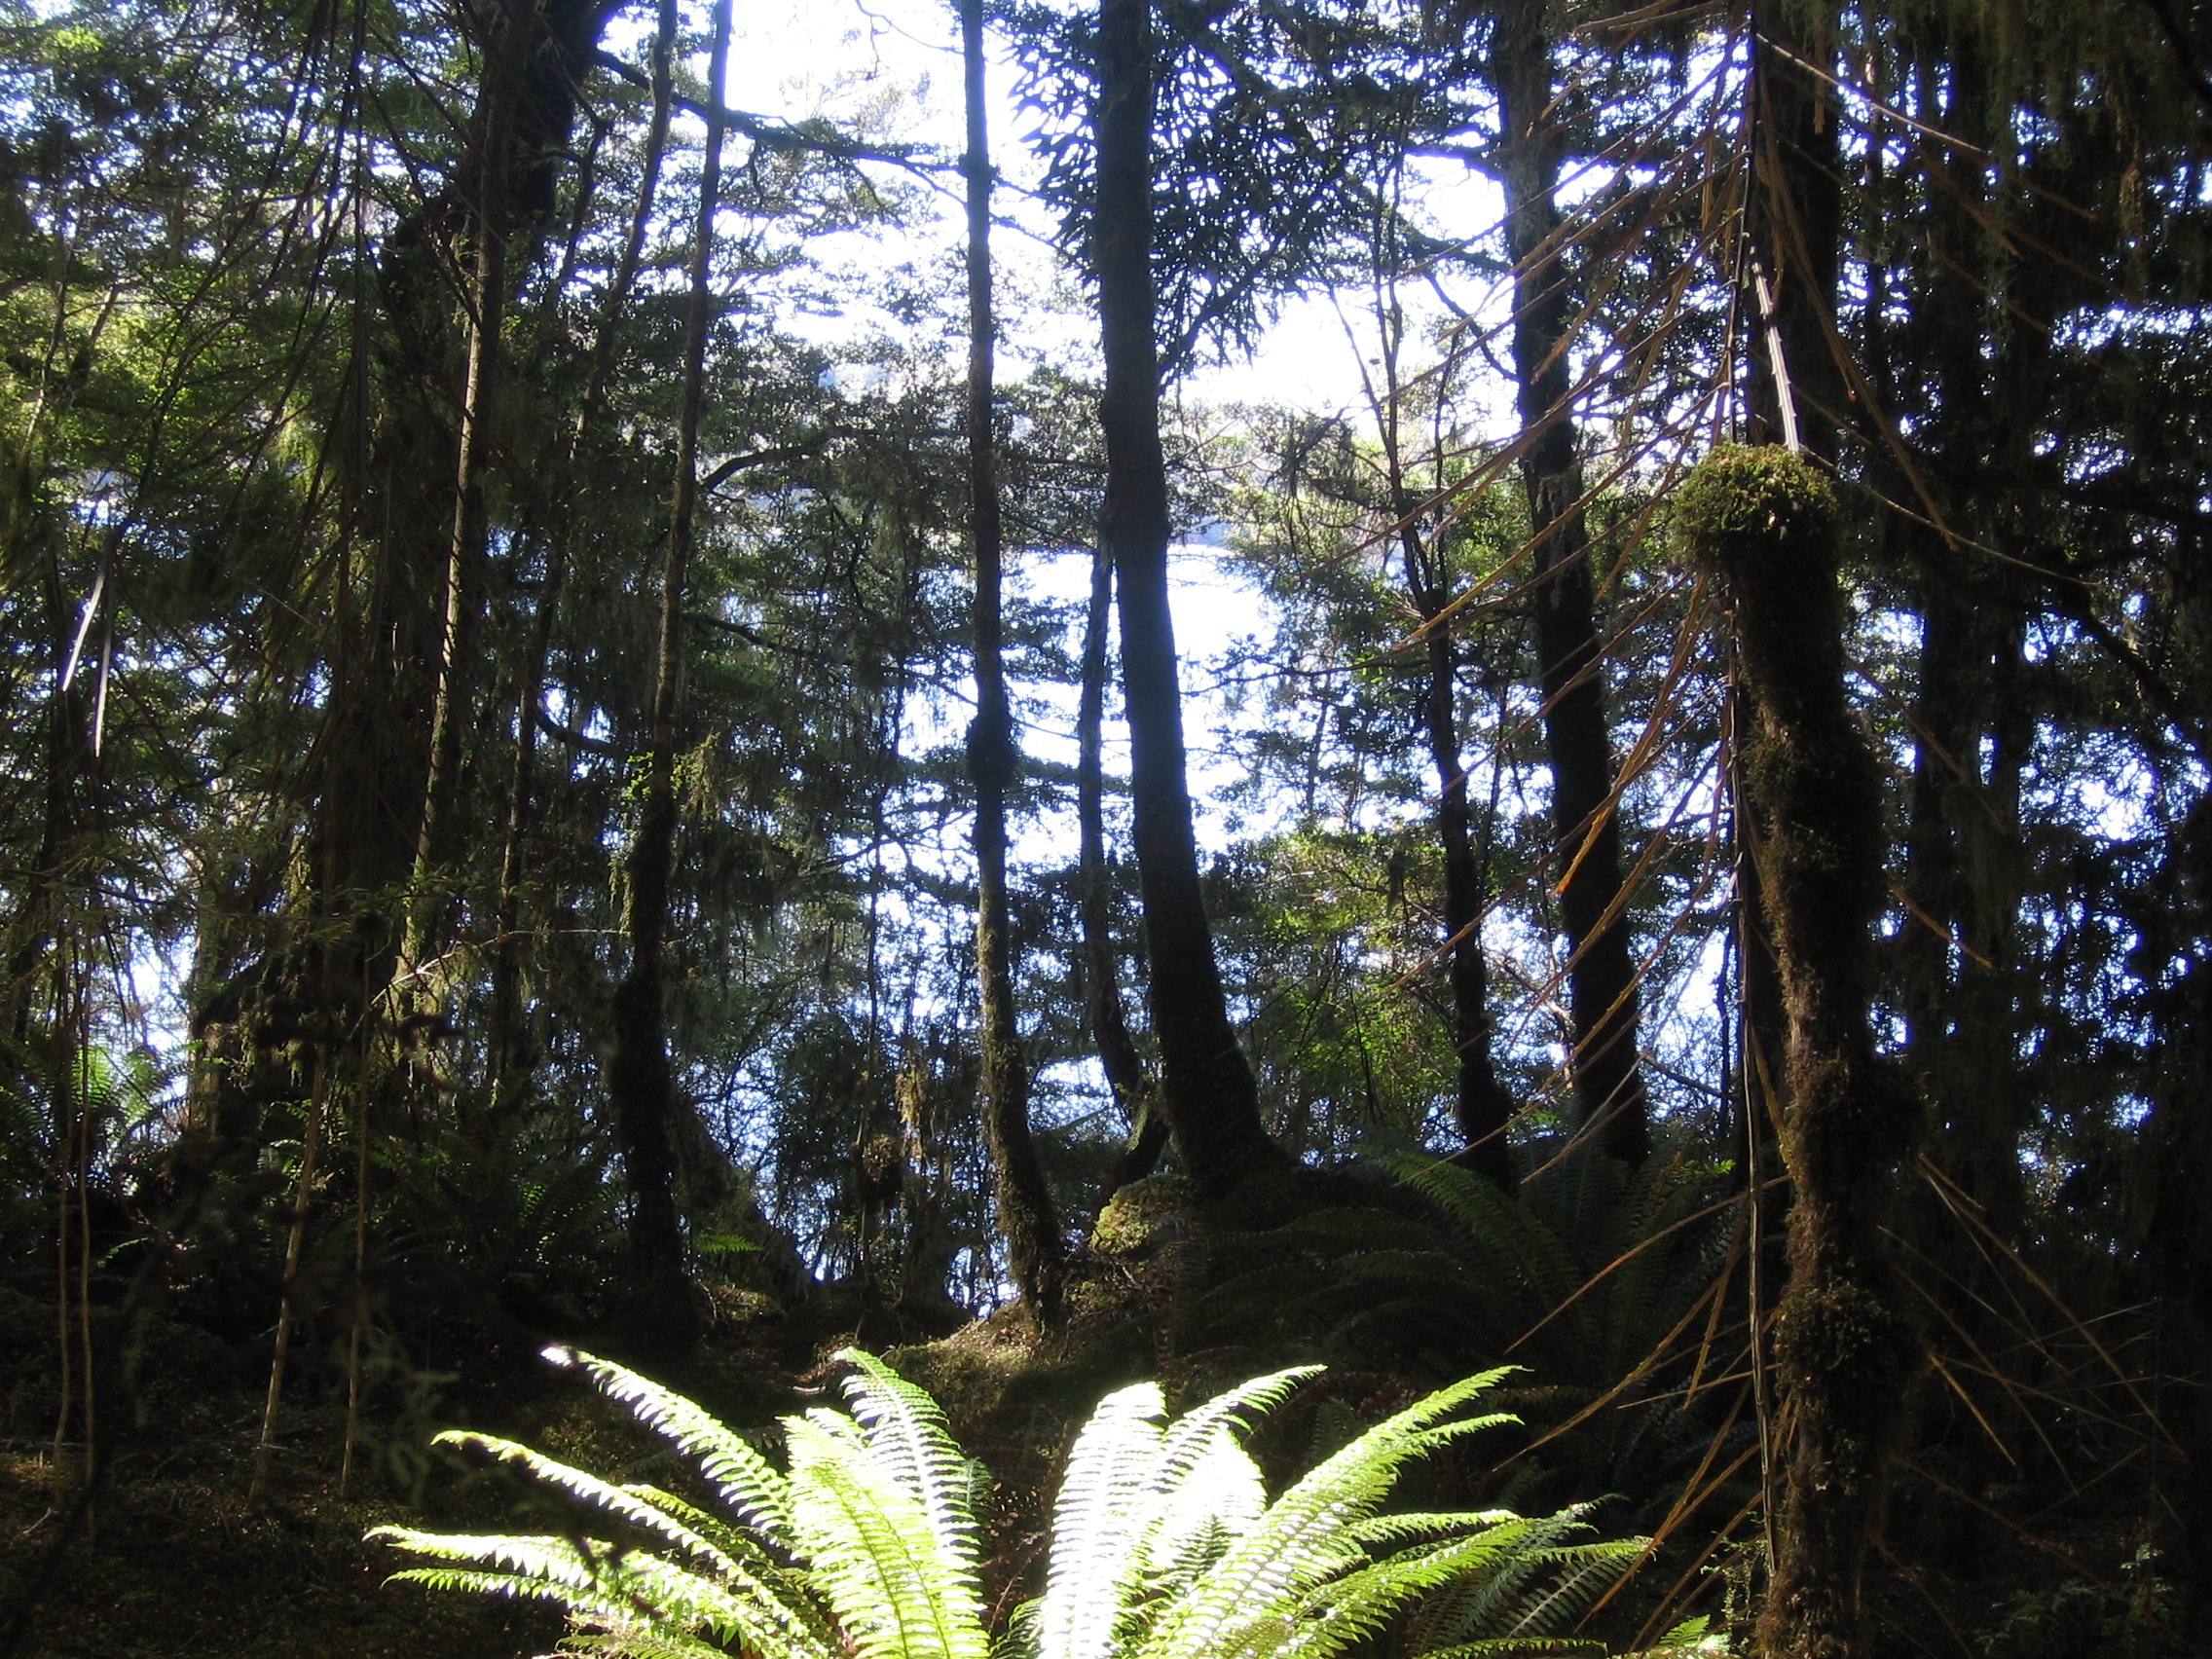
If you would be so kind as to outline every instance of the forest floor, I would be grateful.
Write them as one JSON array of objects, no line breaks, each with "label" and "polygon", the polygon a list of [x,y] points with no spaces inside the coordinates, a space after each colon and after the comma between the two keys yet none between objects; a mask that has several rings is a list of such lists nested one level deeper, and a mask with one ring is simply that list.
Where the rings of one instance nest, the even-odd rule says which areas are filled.
[{"label": "forest floor", "polygon": [[0,1605],[15,1606],[31,1574],[51,1571],[18,1653],[27,1659],[284,1659],[312,1654],[320,1659],[516,1659],[548,1651],[560,1637],[561,1619],[552,1609],[429,1592],[416,1585],[387,1583],[398,1559],[362,1541],[369,1527],[394,1518],[391,1499],[338,1498],[334,1482],[279,1476],[263,1495],[249,1500],[250,1457],[210,1459],[206,1448],[187,1448],[183,1455],[134,1473],[122,1469],[78,1537],[49,1568],[54,1536],[72,1507],[72,1480],[57,1474],[48,1451],[0,1453]]},{"label": "forest floor", "polygon": [[[427,1443],[437,1428],[459,1424],[526,1441],[586,1467],[627,1480],[668,1460],[666,1449],[584,1386],[536,1363],[530,1344],[440,1355],[441,1371],[383,1365],[364,1420],[350,1493],[340,1495],[339,1468],[345,1437],[344,1381],[327,1354],[298,1352],[266,1480],[254,1480],[267,1360],[259,1351],[161,1321],[147,1344],[146,1382],[136,1431],[119,1440],[87,1523],[76,1524],[83,1450],[40,1435],[56,1410],[51,1343],[33,1346],[52,1326],[52,1309],[0,1290],[0,1659],[526,1659],[553,1651],[565,1625],[556,1609],[389,1582],[416,1560],[363,1536],[380,1524],[461,1531],[558,1531],[565,1518],[518,1475]],[[671,1380],[733,1423],[763,1422],[798,1403],[793,1386],[814,1362],[812,1332],[722,1325],[708,1347]],[[115,1435],[124,1411],[110,1399],[101,1431]],[[28,1601],[30,1619],[11,1645],[9,1628]]]},{"label": "forest floor", "polygon": [[354,1495],[341,1498],[332,1471],[276,1466],[263,1493],[251,1494],[253,1420],[249,1415],[227,1433],[199,1432],[120,1457],[89,1518],[58,1552],[55,1542],[76,1505],[76,1471],[54,1463],[51,1446],[0,1449],[0,1607],[16,1609],[26,1589],[36,1591],[36,1607],[15,1652],[21,1659],[517,1659],[549,1651],[561,1636],[562,1618],[551,1608],[432,1592],[387,1579],[404,1562],[362,1536],[374,1525],[408,1518],[387,1479],[356,1480]]}]

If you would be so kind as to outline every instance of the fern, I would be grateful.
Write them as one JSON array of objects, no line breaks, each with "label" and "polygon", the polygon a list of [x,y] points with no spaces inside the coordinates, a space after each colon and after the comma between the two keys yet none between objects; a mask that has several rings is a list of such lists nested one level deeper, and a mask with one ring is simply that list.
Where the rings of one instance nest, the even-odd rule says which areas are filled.
[{"label": "fern", "polygon": [[[1532,1521],[1505,1511],[1384,1514],[1400,1470],[1434,1450],[1510,1418],[1460,1414],[1505,1373],[1491,1372],[1439,1390],[1344,1445],[1272,1501],[1240,1436],[1318,1369],[1304,1366],[1248,1381],[1170,1421],[1158,1385],[1141,1383],[1107,1396],[1076,1441],[1058,1498],[1044,1596],[1016,1612],[995,1647],[1003,1659],[1326,1659],[1395,1625],[1408,1651],[1531,1655],[1568,1649],[1553,1633],[1595,1593],[1595,1567],[1616,1565],[1638,1545],[1590,1543],[1577,1510]],[[691,1458],[726,1514],[646,1485],[618,1486],[510,1441],[461,1431],[439,1437],[511,1464],[599,1515],[618,1538],[441,1534],[386,1527],[370,1535],[431,1561],[395,1576],[442,1589],[550,1601],[571,1614],[571,1648],[641,1659],[706,1659],[733,1653],[791,1659],[992,1659],[981,1609],[975,1466],[962,1456],[936,1402],[877,1359],[848,1349],[847,1414],[818,1408],[784,1419],[788,1472],[684,1398],[608,1361],[558,1348],[550,1359],[582,1374]]]}]

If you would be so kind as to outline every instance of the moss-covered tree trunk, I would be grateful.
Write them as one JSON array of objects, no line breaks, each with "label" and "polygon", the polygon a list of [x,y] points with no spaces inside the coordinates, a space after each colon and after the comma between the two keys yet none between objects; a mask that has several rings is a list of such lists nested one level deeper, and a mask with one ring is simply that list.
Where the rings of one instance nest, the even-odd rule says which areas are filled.
[{"label": "moss-covered tree trunk", "polygon": [[1092,240],[1105,375],[1099,414],[1108,462],[1100,533],[1116,568],[1124,688],[1131,745],[1132,828],[1143,901],[1152,1024],[1161,1054],[1162,1109],[1184,1169],[1207,1192],[1225,1192],[1246,1175],[1288,1160],[1261,1123],[1255,1079],[1230,1021],[1198,875],[1168,590],[1169,503],[1159,420],[1160,376],[1152,257],[1154,215],[1151,137],[1154,101],[1154,54],[1149,0],[1101,0],[1095,55],[1097,173]]},{"label": "moss-covered tree trunk", "polygon": [[1787,1015],[1782,1145],[1792,1192],[1786,1282],[1775,1326],[1783,1488],[1771,1586],[1758,1630],[1758,1651],[1769,1659],[1838,1659],[1862,1652],[1862,1569],[1879,1530],[1888,1464],[1905,1424],[1905,1397],[1922,1351],[1884,1242],[1900,1162],[1912,1148],[1917,1113],[1907,1089],[1875,1053],[1870,1017],[1873,932],[1883,902],[1880,775],[1844,697],[1844,608],[1834,547],[1834,495],[1824,471],[1804,457],[1771,446],[1716,452],[1686,482],[1677,501],[1677,528],[1692,557],[1723,577],[1732,608],[1744,725],[1738,732],[1744,786],[1760,827],[1759,866]]},{"label": "moss-covered tree trunk", "polygon": [[1034,1311],[1047,1318],[1056,1312],[1063,1252],[1052,1197],[1038,1161],[1029,1123],[1030,1080],[1016,1026],[1007,887],[1007,796],[1015,779],[1018,758],[1003,668],[1003,538],[993,424],[995,365],[990,224],[993,174],[985,121],[982,0],[961,0],[967,148],[964,164],[967,184],[969,355],[966,412],[971,534],[975,563],[972,626],[977,713],[968,734],[967,760],[977,799],[973,838],[977,866],[977,958],[981,1008],[982,1095],[985,1135],[994,1164],[997,1215],[1014,1277]]},{"label": "moss-covered tree trunk", "polygon": [[1573,1043],[1571,1073],[1585,1130],[1612,1157],[1639,1164],[1649,1151],[1648,1107],[1639,1060],[1639,989],[1625,906],[1620,905],[1622,855],[1601,646],[1583,501],[1585,487],[1570,407],[1569,331],[1574,313],[1555,192],[1567,138],[1553,71],[1554,40],[1544,0],[1514,0],[1499,13],[1493,67],[1499,109],[1507,239],[1514,265],[1513,354],[1536,583],[1533,599],[1544,724],[1550,761],[1561,914],[1569,946],[1568,998]]}]

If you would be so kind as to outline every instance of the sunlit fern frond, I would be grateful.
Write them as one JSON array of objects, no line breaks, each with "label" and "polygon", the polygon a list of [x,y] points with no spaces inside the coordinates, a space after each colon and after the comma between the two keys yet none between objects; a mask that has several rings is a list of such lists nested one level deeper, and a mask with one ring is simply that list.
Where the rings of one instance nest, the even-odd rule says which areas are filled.
[{"label": "sunlit fern frond", "polygon": [[981,1622],[977,1567],[972,1543],[949,1546],[940,1538],[923,1496],[913,1489],[911,1468],[878,1462],[875,1442],[849,1419],[820,1409],[785,1420],[792,1466],[793,1540],[814,1584],[840,1627],[863,1654],[901,1659],[986,1659],[988,1644]]},{"label": "sunlit fern frond", "polygon": [[788,1585],[741,1571],[718,1578],[687,1569],[651,1553],[590,1538],[438,1534],[386,1527],[369,1534],[409,1552],[466,1566],[411,1568],[393,1576],[434,1588],[465,1590],[558,1603],[578,1622],[599,1628],[602,1646],[612,1652],[637,1653],[640,1641],[700,1643],[698,1652],[727,1651],[733,1642],[794,1659],[837,1659],[839,1648],[824,1639],[823,1623]]},{"label": "sunlit fern frond", "polygon": [[1163,1428],[1164,1403],[1158,1385],[1147,1382],[1122,1389],[1104,1399],[1073,1448],[1055,1510],[1047,1590],[1037,1608],[1039,1650],[1054,1659],[1102,1659],[1140,1634],[1154,1605],[1167,1602],[1260,1519],[1266,1498],[1259,1472],[1235,1439],[1246,1417],[1271,1410],[1318,1368],[1299,1367],[1252,1380],[1221,1393]]},{"label": "sunlit fern frond", "polygon": [[[1506,1374],[1495,1370],[1442,1388],[1364,1433],[1276,1497],[1256,1528],[1235,1542],[1176,1605],[1163,1613],[1141,1651],[1150,1659],[1196,1659],[1247,1650],[1272,1651],[1293,1638],[1321,1640],[1309,1626],[1325,1625],[1339,1634],[1302,1651],[1332,1654],[1372,1627],[1385,1602],[1391,1610],[1453,1574],[1436,1575],[1431,1559],[1456,1548],[1460,1540],[1419,1545],[1373,1563],[1349,1530],[1378,1512],[1406,1464],[1469,1433],[1512,1419],[1495,1416],[1454,1421],[1445,1419]],[[1398,1562],[1403,1590],[1393,1602],[1382,1594],[1391,1574],[1363,1575],[1388,1562]],[[1341,1622],[1321,1616],[1339,1593],[1352,1598]]]},{"label": "sunlit fern frond", "polygon": [[777,1544],[786,1543],[792,1531],[788,1481],[752,1445],[688,1399],[616,1364],[571,1347],[555,1346],[545,1349],[545,1357],[558,1367],[582,1372],[609,1396],[690,1457],[737,1521]]},{"label": "sunlit fern frond", "polygon": [[973,1555],[976,1545],[976,1518],[972,1505],[973,1466],[953,1439],[942,1411],[927,1391],[906,1381],[880,1360],[856,1348],[845,1348],[835,1356],[855,1368],[844,1384],[850,1410],[863,1428],[876,1466],[903,1484],[913,1494],[940,1545],[949,1553]]},{"label": "sunlit fern frond", "polygon": [[[1503,1510],[1393,1514],[1383,1508],[1407,1463],[1511,1418],[1461,1414],[1506,1373],[1495,1370],[1442,1389],[1351,1439],[1272,1501],[1240,1436],[1319,1368],[1300,1367],[1247,1381],[1169,1421],[1160,1388],[1145,1382],[1108,1396],[1077,1441],[1059,1497],[1045,1596],[1016,1613],[995,1651],[1004,1659],[1325,1659],[1395,1626],[1462,1641],[1519,1638],[1530,1653],[1597,1592],[1590,1569],[1636,1548],[1569,1541],[1585,1528],[1576,1511],[1531,1521]],[[562,1349],[555,1357],[585,1374],[709,1468],[728,1516],[652,1485],[616,1485],[513,1442],[466,1432],[442,1437],[515,1467],[593,1514],[610,1536],[448,1535],[388,1527],[372,1535],[430,1561],[396,1576],[433,1587],[551,1601],[576,1624],[570,1646],[638,1659],[994,1659],[983,1620],[971,1474],[934,1401],[877,1361],[853,1353],[852,1415],[820,1408],[783,1419],[788,1474],[689,1402],[607,1362]],[[1439,1616],[1401,1622],[1409,1605],[1444,1591]]]},{"label": "sunlit fern frond", "polygon": [[[371,1535],[452,1566],[417,1567],[399,1575],[427,1585],[552,1601],[567,1608],[590,1648],[643,1659],[740,1652],[799,1659],[985,1659],[966,1489],[968,1468],[940,1425],[872,1369],[864,1389],[872,1425],[826,1411],[784,1419],[793,1466],[789,1477],[693,1403],[622,1368],[573,1350],[556,1349],[547,1357],[582,1373],[688,1455],[729,1513],[724,1518],[648,1485],[618,1486],[512,1442],[463,1432],[441,1437],[504,1461],[602,1517],[624,1538],[466,1536],[386,1528]],[[931,1505],[957,1538],[952,1548],[940,1540]]]},{"label": "sunlit fern frond", "polygon": [[467,1430],[449,1430],[436,1435],[433,1444],[476,1451],[514,1467],[624,1524],[647,1533],[679,1553],[719,1572],[734,1571],[737,1564],[723,1551],[645,1493],[650,1489],[620,1488],[518,1443]]}]

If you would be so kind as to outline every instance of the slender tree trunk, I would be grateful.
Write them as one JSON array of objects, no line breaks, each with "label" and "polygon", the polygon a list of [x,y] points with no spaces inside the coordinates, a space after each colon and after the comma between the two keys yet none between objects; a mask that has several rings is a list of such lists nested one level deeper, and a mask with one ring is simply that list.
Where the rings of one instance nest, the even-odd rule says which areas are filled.
[{"label": "slender tree trunk", "polygon": [[1517,1176],[1506,1133],[1519,1109],[1496,1076],[1490,1048],[1493,1024],[1488,1006],[1488,972],[1480,932],[1485,881],[1473,835],[1473,819],[1457,718],[1458,650],[1447,608],[1451,597],[1431,548],[1424,544],[1418,523],[1419,498],[1406,483],[1398,439],[1394,341],[1385,343],[1384,356],[1391,385],[1382,417],[1385,466],[1408,593],[1421,618],[1427,670],[1421,715],[1428,751],[1438,781],[1437,827],[1443,861],[1443,930],[1452,1003],[1456,1068],[1455,1122],[1466,1148],[1461,1156],[1471,1167],[1502,1187],[1514,1186]]},{"label": "slender tree trunk", "polygon": [[977,799],[973,840],[977,864],[977,959],[981,1006],[982,1097],[985,1134],[995,1169],[998,1220],[1015,1281],[1038,1317],[1056,1315],[1063,1252],[1052,1198],[1038,1161],[1029,1125],[1029,1075],[1016,1025],[1007,886],[1006,796],[1017,774],[1018,756],[1004,674],[1002,603],[1003,540],[994,433],[995,331],[989,237],[993,172],[986,129],[982,0],[961,0],[967,141],[964,168],[967,180],[969,356],[966,413],[971,524],[975,560],[973,637],[977,711],[968,735],[968,765]]},{"label": "slender tree trunk", "polygon": [[1472,833],[1473,816],[1458,728],[1457,682],[1460,651],[1456,638],[1447,565],[1422,531],[1422,497],[1409,483],[1403,438],[1404,390],[1400,368],[1406,319],[1397,288],[1405,258],[1395,221],[1380,214],[1375,229],[1375,318],[1378,328],[1380,384],[1368,381],[1369,402],[1381,443],[1390,511],[1395,522],[1408,598],[1420,617],[1427,670],[1420,718],[1438,786],[1437,828],[1443,865],[1442,953],[1447,961],[1456,1069],[1454,1114],[1464,1148],[1456,1158],[1502,1187],[1510,1188],[1518,1178],[1506,1135],[1518,1106],[1498,1082],[1492,1059],[1487,965],[1479,933],[1487,875]]},{"label": "slender tree trunk", "polygon": [[682,669],[682,608],[695,528],[698,434],[703,405],[707,346],[713,318],[712,257],[724,129],[722,118],[733,0],[719,0],[715,15],[710,104],[690,266],[683,380],[671,526],[663,564],[660,628],[648,753],[639,826],[630,860],[628,912],[630,968],[613,1000],[614,1048],[609,1066],[609,1088],[631,1191],[631,1256],[640,1297],[632,1310],[633,1338],[659,1351],[681,1354],[694,1346],[698,1332],[676,1197],[678,1111],[666,1035],[665,951],[678,818],[674,782],[676,728]]},{"label": "slender tree trunk", "polygon": [[1824,473],[1804,457],[1771,446],[1709,457],[1677,498],[1677,522],[1692,555],[1723,574],[1733,603],[1743,714],[1743,776],[1758,816],[1765,897],[1787,1014],[1783,1151],[1793,1187],[1788,1244],[1788,1277],[1775,1320],[1784,1488],[1772,1579],[1756,1641],[1766,1659],[1839,1659],[1863,1652],[1863,1561],[1878,1535],[1889,1464],[1905,1426],[1904,1401],[1922,1350],[1885,1244],[1899,1163],[1910,1153],[1918,1114],[1908,1088],[1875,1054],[1871,1024],[1873,929],[1883,904],[1880,778],[1844,695],[1844,608],[1833,543],[1834,494]]},{"label": "slender tree trunk", "polygon": [[1838,146],[1842,115],[1830,84],[1803,66],[1830,61],[1834,29],[1828,0],[1774,2],[1753,5],[1751,82],[1753,179],[1747,205],[1754,286],[1750,313],[1772,332],[1780,350],[1754,351],[1752,442],[1788,444],[1832,466],[1840,415],[1847,405],[1833,316],[1844,220]]},{"label": "slender tree trunk", "polygon": [[568,442],[566,463],[547,524],[544,578],[517,699],[516,733],[496,904],[497,941],[494,949],[491,1048],[495,1116],[504,1117],[518,1107],[530,1081],[533,1059],[523,1005],[520,891],[524,880],[537,733],[547,665],[569,565],[577,503],[578,474],[587,442],[595,430],[619,345],[622,320],[641,262],[655,203],[673,106],[673,62],[678,22],[675,0],[661,0],[651,54],[652,105],[637,201],[620,259],[605,299],[586,382]]},{"label": "slender tree trunk", "polygon": [[1121,628],[1124,690],[1131,742],[1132,826],[1145,918],[1152,1024],[1161,1058],[1161,1106],[1184,1169],[1208,1193],[1226,1192],[1247,1174],[1289,1162],[1261,1122],[1256,1083],[1230,1021],[1198,870],[1168,591],[1169,498],[1159,423],[1160,382],[1152,256],[1154,212],[1151,157],[1154,62],[1149,0],[1101,0],[1096,50],[1097,178],[1093,237],[1105,376],[1099,415],[1108,461],[1100,535],[1115,565]]},{"label": "slender tree trunk", "polygon": [[1555,104],[1551,37],[1541,0],[1516,0],[1500,17],[1495,54],[1510,251],[1515,265],[1513,350],[1524,452],[1522,467],[1540,580],[1534,597],[1538,660],[1551,768],[1561,912],[1569,946],[1568,990],[1574,1047],[1570,1069],[1586,1131],[1606,1154],[1636,1165],[1649,1154],[1648,1108],[1639,1061],[1639,990],[1622,890],[1619,812],[1609,801],[1616,774],[1607,726],[1604,672],[1582,498],[1586,491],[1569,405],[1571,307],[1555,191],[1567,141]]},{"label": "slender tree trunk", "polygon": [[[1496,1076],[1490,1048],[1493,1024],[1488,1006],[1488,972],[1480,932],[1485,881],[1474,844],[1473,819],[1456,716],[1456,649],[1438,586],[1417,588],[1425,625],[1428,679],[1423,697],[1423,719],[1431,761],[1438,777],[1437,824],[1443,861],[1443,918],[1453,1008],[1456,1065],[1455,1118],[1469,1166],[1504,1188],[1518,1179],[1506,1133],[1519,1109]],[[1413,530],[1405,533],[1409,584],[1418,580]]]},{"label": "slender tree trunk", "polygon": [[1093,1046],[1127,1126],[1126,1142],[1108,1181],[1107,1196],[1153,1173],[1167,1146],[1167,1124],[1157,1104],[1157,1090],[1128,1029],[1119,982],[1118,958],[1112,936],[1110,873],[1106,856],[1103,803],[1102,729],[1108,660],[1107,634],[1113,583],[1112,565],[1102,546],[1093,555],[1082,663],[1078,718],[1079,911],[1086,1008]]},{"label": "slender tree trunk", "polygon": [[486,485],[494,441],[489,429],[498,397],[507,294],[509,232],[515,217],[506,199],[521,55],[535,47],[535,30],[509,6],[488,44],[474,138],[475,162],[474,242],[453,511],[432,665],[434,685],[428,766],[416,849],[403,954],[417,967],[433,948],[451,897],[432,891],[437,871],[449,862],[447,841],[460,783],[462,731],[468,720],[489,532]]}]

